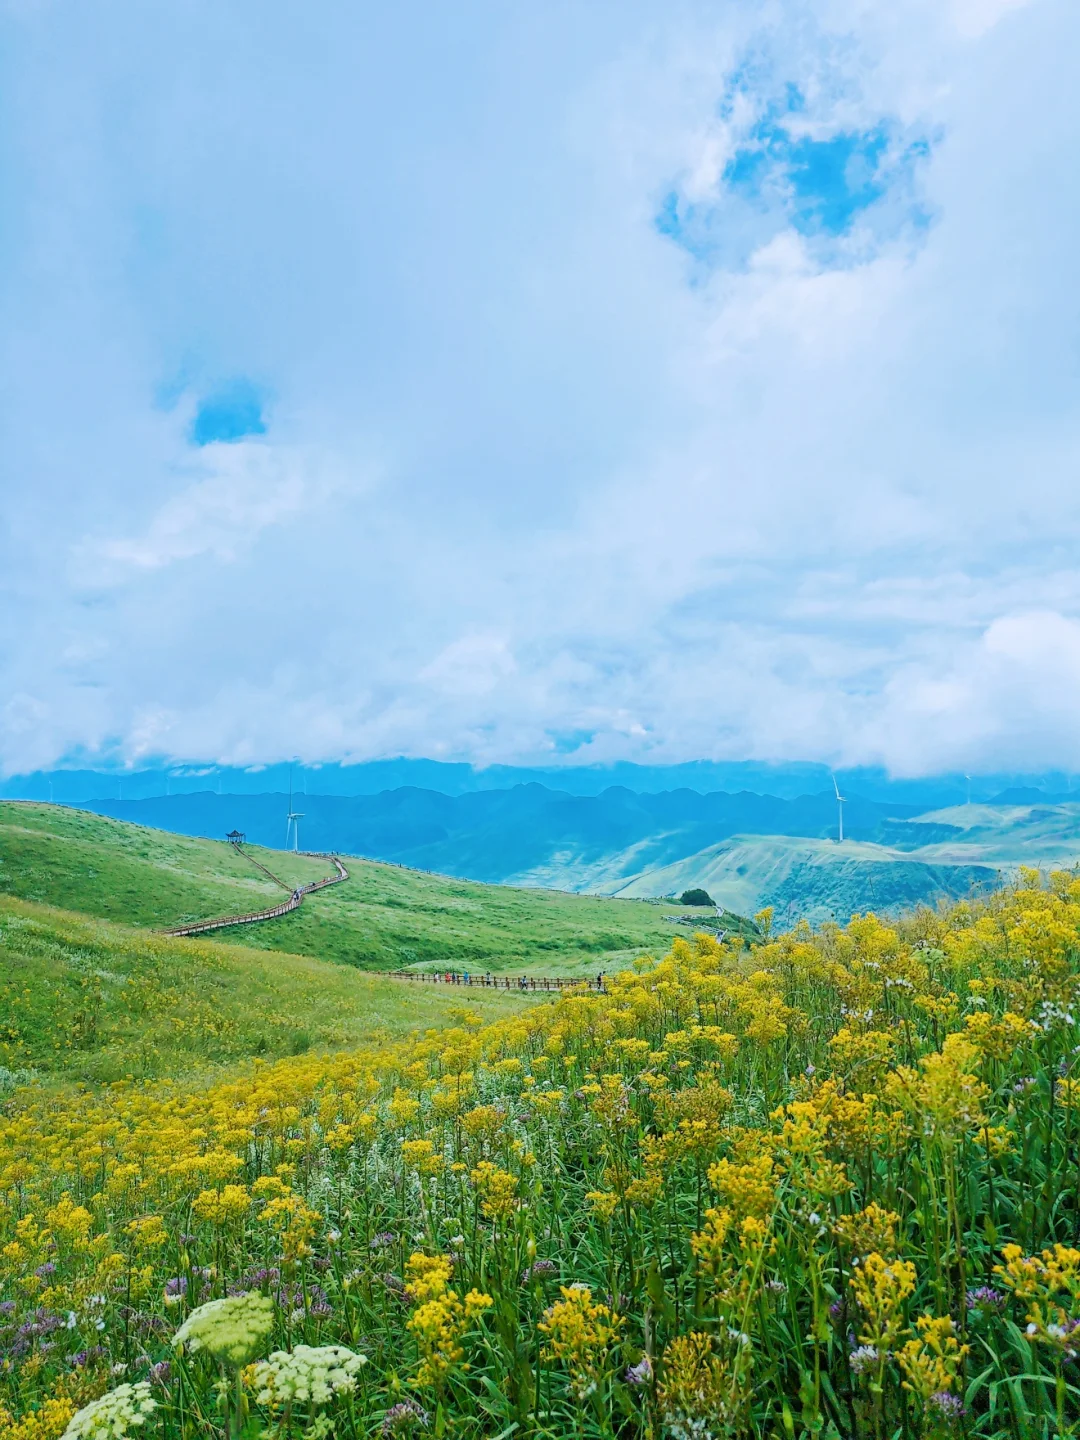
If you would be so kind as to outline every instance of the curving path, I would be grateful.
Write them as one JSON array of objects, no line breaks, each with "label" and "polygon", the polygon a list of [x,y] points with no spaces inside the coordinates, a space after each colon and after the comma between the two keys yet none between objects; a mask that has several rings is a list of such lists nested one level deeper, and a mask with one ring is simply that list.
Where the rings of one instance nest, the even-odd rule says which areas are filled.
[{"label": "curving path", "polygon": [[294,889],[271,873],[268,869],[237,845],[236,849],[280,887],[289,892],[289,899],[276,906],[256,912],[215,918],[170,929],[164,932],[167,936],[176,937],[197,935],[227,927],[250,924],[279,917],[299,908],[307,894],[347,880],[350,874],[342,861],[335,855],[322,852],[297,852],[312,858],[328,858],[336,868],[336,873]]}]

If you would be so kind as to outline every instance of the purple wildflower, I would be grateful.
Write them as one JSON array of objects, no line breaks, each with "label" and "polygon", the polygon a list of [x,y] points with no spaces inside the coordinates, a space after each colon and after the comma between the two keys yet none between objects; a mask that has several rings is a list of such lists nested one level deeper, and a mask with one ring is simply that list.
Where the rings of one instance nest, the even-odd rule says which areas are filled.
[{"label": "purple wildflower", "polygon": [[84,1368],[95,1363],[104,1357],[104,1349],[99,1345],[94,1347],[82,1350],[69,1357],[68,1364],[74,1368]]},{"label": "purple wildflower", "polygon": [[237,1283],[235,1287],[230,1287],[230,1293],[242,1293],[256,1289],[261,1290],[270,1285],[279,1285],[281,1278],[281,1272],[279,1267],[263,1267],[246,1273]]},{"label": "purple wildflower", "polygon": [[536,1261],[522,1272],[521,1283],[526,1284],[533,1280],[539,1280],[549,1278],[557,1274],[557,1266],[551,1260],[544,1259]]},{"label": "purple wildflower", "polygon": [[381,1429],[382,1435],[388,1437],[404,1435],[414,1427],[426,1429],[431,1417],[415,1400],[408,1399],[393,1406],[386,1412]]},{"label": "purple wildflower", "polygon": [[652,1377],[652,1365],[649,1357],[646,1353],[637,1364],[629,1366],[625,1373],[625,1379],[627,1384],[634,1387],[642,1387],[649,1383]]},{"label": "purple wildflower", "polygon": [[152,1366],[148,1373],[148,1378],[152,1384],[163,1387],[167,1385],[172,1373],[172,1368],[170,1360],[163,1360]]},{"label": "purple wildflower", "polygon": [[992,1311],[1001,1310],[1005,1304],[1005,1296],[997,1290],[988,1286],[981,1286],[967,1291],[966,1300],[968,1310],[983,1310]]},{"label": "purple wildflower", "polygon": [[935,1409],[942,1418],[950,1422],[955,1422],[965,1415],[965,1408],[959,1398],[946,1391],[939,1391],[930,1396],[929,1405]]},{"label": "purple wildflower", "polygon": [[33,1273],[39,1278],[45,1278],[56,1272],[56,1266],[54,1262],[48,1261],[37,1268]]},{"label": "purple wildflower", "polygon": [[384,1249],[389,1247],[396,1243],[396,1236],[391,1232],[380,1232],[374,1236],[370,1243],[370,1249],[375,1250]]},{"label": "purple wildflower", "polygon": [[308,1285],[306,1296],[302,1286],[285,1284],[279,1289],[274,1298],[276,1303],[282,1310],[297,1314],[308,1314],[318,1319],[326,1318],[332,1314],[326,1292],[318,1285]]}]

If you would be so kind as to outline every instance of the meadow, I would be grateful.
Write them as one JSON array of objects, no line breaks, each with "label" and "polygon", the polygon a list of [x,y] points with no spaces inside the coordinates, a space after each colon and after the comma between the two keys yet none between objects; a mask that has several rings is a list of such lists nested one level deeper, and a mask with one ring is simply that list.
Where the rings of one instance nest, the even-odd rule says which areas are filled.
[{"label": "meadow", "polygon": [[804,926],[748,947],[700,935],[620,974],[606,995],[578,993],[492,1020],[474,1014],[395,1042],[244,1064],[207,1081],[16,1089],[5,1101],[0,1128],[3,1440],[88,1436],[321,1436],[586,1437],[990,1437],[1022,1440],[1075,1434],[1080,1423],[1080,1084],[1078,1018],[1080,879],[1025,871],[1016,888],[888,925],[869,915],[813,933]]},{"label": "meadow", "polygon": [[[185,1076],[259,1056],[268,1059],[315,1050],[382,1044],[418,1027],[449,1024],[460,1009],[461,991],[442,987],[410,986],[319,959],[197,939],[172,939],[142,930],[0,896],[0,1093],[26,1074],[43,1083],[80,1082],[88,1084]],[[514,1011],[532,997],[503,992],[469,990],[471,1009],[489,1019]]]},{"label": "meadow", "polygon": [[[674,930],[660,905],[474,883],[382,863],[349,859],[350,880],[312,897],[298,910],[271,923],[218,933],[222,943],[313,956],[371,970],[422,967],[587,976],[630,962],[643,952],[657,952],[668,947]],[[106,919],[162,928],[208,917],[258,909],[275,902],[283,893],[227,843],[174,835],[75,810],[28,802],[0,802],[0,892]],[[328,871],[326,861],[249,846],[251,855],[289,884],[313,880]]]}]

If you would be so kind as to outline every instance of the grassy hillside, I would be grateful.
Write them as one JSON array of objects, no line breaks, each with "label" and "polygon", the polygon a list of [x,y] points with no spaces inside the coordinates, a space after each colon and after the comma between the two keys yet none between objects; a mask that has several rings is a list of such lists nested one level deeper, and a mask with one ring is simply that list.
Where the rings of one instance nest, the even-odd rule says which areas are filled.
[{"label": "grassy hillside", "polygon": [[776,909],[778,920],[807,916],[815,921],[834,917],[844,922],[855,912],[904,910],[918,903],[965,896],[973,889],[983,892],[1000,882],[997,866],[978,862],[977,856],[936,855],[922,849],[914,854],[860,841],[835,842],[778,836],[739,836],[708,848],[679,862],[640,874],[618,891],[618,895],[655,896],[701,886],[719,903],[745,915],[769,904]]},{"label": "grassy hillside", "polygon": [[[174,836],[77,810],[28,802],[0,802],[0,892],[105,918],[162,928],[210,916],[259,909],[280,899],[283,892],[245,858],[225,843]],[[252,848],[252,854],[288,884],[315,879],[329,871],[325,861]]]},{"label": "grassy hillside", "polygon": [[407,985],[320,960],[198,940],[175,940],[14,899],[0,898],[0,1083],[0,1091],[25,1069],[45,1078],[94,1082],[164,1076],[253,1057],[273,1058],[318,1049],[349,1047],[399,1037],[413,1028],[445,1025],[461,1010],[464,999],[469,1009],[488,1019],[519,1009],[532,997],[503,993]]},{"label": "grassy hillside", "polygon": [[[572,975],[609,970],[641,953],[666,950],[674,930],[659,907],[638,902],[478,884],[354,859],[350,881],[309,899],[298,912],[266,924],[220,933],[223,943],[309,955],[373,969],[419,966]],[[251,863],[223,842],[200,840],[147,829],[85,812],[31,803],[0,802],[0,891],[105,918],[163,928],[184,921],[261,907],[281,894]],[[326,871],[326,862],[290,856],[285,851],[251,851],[285,881],[312,879]]]},{"label": "grassy hillside", "polygon": [[1080,857],[1080,803],[1037,804],[1023,805],[961,805],[926,813],[905,822],[903,828],[915,839],[920,857],[939,861],[982,862],[1013,870],[1021,863],[1032,865],[1074,865]]}]

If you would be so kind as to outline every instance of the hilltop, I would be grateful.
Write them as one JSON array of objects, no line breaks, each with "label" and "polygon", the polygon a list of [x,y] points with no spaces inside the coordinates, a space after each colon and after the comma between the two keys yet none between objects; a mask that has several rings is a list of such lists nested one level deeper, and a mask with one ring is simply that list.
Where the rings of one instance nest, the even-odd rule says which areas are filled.
[{"label": "hilltop", "polygon": [[[276,921],[219,934],[222,943],[315,956],[373,970],[412,966],[574,975],[612,969],[645,952],[662,953],[675,932],[663,906],[538,890],[485,885],[374,862],[350,860],[351,880],[309,899],[301,909]],[[0,892],[130,924],[163,928],[194,919],[260,908],[281,896],[281,891],[226,842],[179,836],[67,808],[24,802],[0,802]],[[289,884],[306,882],[326,872],[325,860],[251,847],[251,854]]]}]

